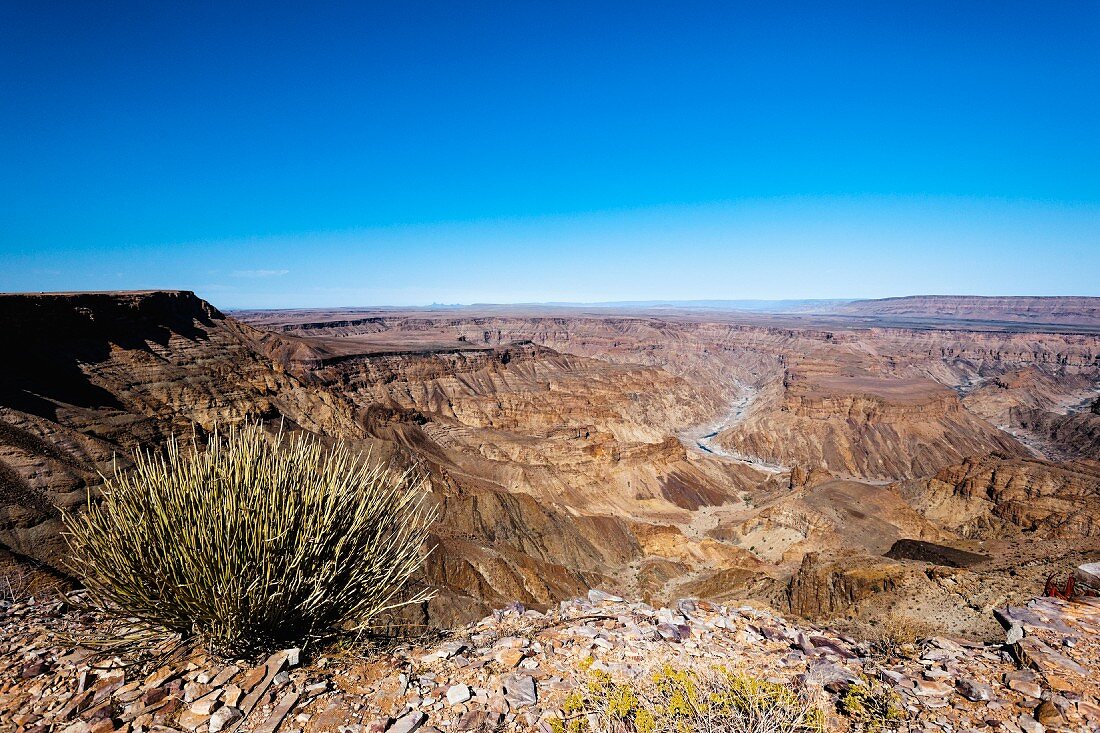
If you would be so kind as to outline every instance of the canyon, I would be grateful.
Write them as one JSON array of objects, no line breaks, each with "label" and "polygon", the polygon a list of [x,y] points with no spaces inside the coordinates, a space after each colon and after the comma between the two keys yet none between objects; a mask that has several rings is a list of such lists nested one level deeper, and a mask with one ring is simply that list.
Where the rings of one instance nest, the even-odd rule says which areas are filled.
[{"label": "canyon", "polygon": [[[139,446],[157,447],[171,434],[202,437],[217,425],[251,420],[347,443],[375,460],[420,467],[441,512],[423,579],[442,591],[417,613],[423,622],[450,627],[516,601],[540,610],[598,587],[661,605],[682,597],[765,605],[786,613],[859,625],[900,618],[977,639],[1000,634],[991,610],[1036,595],[1048,577],[1100,556],[1100,298],[925,298],[861,301],[779,312],[690,307],[492,306],[222,312],[187,291],[0,295],[0,321],[13,348],[0,367],[0,537],[4,567],[27,567],[44,576],[65,576],[59,512],[76,511]],[[933,545],[964,553],[960,566],[928,561]]]}]

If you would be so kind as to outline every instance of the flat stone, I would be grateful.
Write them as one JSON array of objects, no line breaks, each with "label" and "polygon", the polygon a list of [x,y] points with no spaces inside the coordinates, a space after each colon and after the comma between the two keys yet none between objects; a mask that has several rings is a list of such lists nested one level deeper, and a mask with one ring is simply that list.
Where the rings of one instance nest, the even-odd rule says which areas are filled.
[{"label": "flat stone", "polygon": [[292,691],[285,694],[279,701],[275,708],[260,726],[254,730],[254,733],[275,733],[279,726],[297,702],[300,696],[298,692]]},{"label": "flat stone", "polygon": [[841,642],[824,637],[815,635],[809,637],[809,641],[815,648],[828,650],[846,659],[854,659],[858,656]]},{"label": "flat stone", "polygon": [[168,694],[163,688],[158,687],[146,691],[142,697],[142,701],[145,706],[152,706],[163,700]]},{"label": "flat stone", "polygon": [[176,674],[172,667],[165,666],[160,668],[147,676],[142,687],[149,688],[159,687]]},{"label": "flat stone", "polygon": [[238,686],[234,684],[228,684],[223,689],[222,702],[228,706],[237,706],[243,696],[243,690]]},{"label": "flat stone", "polygon": [[464,642],[458,641],[450,641],[440,645],[439,650],[442,654],[444,658],[450,658],[465,650],[467,646]]},{"label": "flat stone", "polygon": [[1025,713],[1020,715],[1017,722],[1019,726],[1024,733],[1045,733],[1046,730],[1046,726],[1036,720],[1030,715]]},{"label": "flat stone", "polygon": [[506,669],[513,669],[519,665],[526,655],[522,649],[514,648],[504,648],[493,653],[493,659],[499,664]]},{"label": "flat stone", "polygon": [[686,618],[680,614],[668,608],[661,608],[657,613],[658,622],[678,625],[686,623]]},{"label": "flat stone", "polygon": [[266,666],[263,665],[247,670],[244,674],[236,683],[246,692],[249,692],[262,682],[267,674],[267,670]]},{"label": "flat stone", "polygon": [[326,692],[328,688],[328,683],[323,680],[306,687],[303,691],[303,696],[309,698]]},{"label": "flat stone", "polygon": [[1096,562],[1079,565],[1075,572],[1078,582],[1083,582],[1096,588],[1100,588],[1100,562]]},{"label": "flat stone", "polygon": [[1020,640],[1016,646],[1017,653],[1022,664],[1046,673],[1057,672],[1070,672],[1085,677],[1089,677],[1089,671],[1079,664],[1053,649],[1034,636],[1030,636]]},{"label": "flat stone", "polygon": [[36,677],[43,674],[49,670],[49,666],[43,661],[34,661],[23,666],[20,677],[23,679],[28,679]]},{"label": "flat stone", "polygon": [[1099,726],[1100,724],[1100,705],[1096,705],[1083,700],[1077,702],[1077,706],[1078,712],[1088,720]]},{"label": "flat stone", "polygon": [[916,679],[913,694],[923,697],[946,697],[950,695],[955,691],[953,687],[941,682],[922,679]]},{"label": "flat stone", "polygon": [[526,674],[515,673],[503,676],[504,694],[505,698],[512,708],[534,705],[537,701],[536,682],[531,676]]},{"label": "flat stone", "polygon": [[1037,699],[1041,697],[1042,693],[1042,687],[1036,682],[1024,679],[1010,678],[1007,683],[1009,688],[1027,696]]},{"label": "flat stone", "polygon": [[267,661],[263,668],[265,675],[262,681],[254,687],[250,693],[240,702],[240,707],[245,716],[249,715],[266,693],[277,675],[283,670],[287,663],[286,651],[280,651],[272,655]]},{"label": "flat stone", "polygon": [[223,689],[216,689],[194,701],[190,708],[191,712],[203,715],[209,715],[221,704],[220,699],[223,693]]},{"label": "flat stone", "polygon": [[195,731],[201,726],[207,723],[211,716],[193,712],[189,710],[185,710],[179,715],[178,724],[187,731]]},{"label": "flat stone", "polygon": [[680,642],[690,635],[690,628],[683,625],[668,623],[659,623],[656,628],[661,637],[667,641],[676,642]]},{"label": "flat stone", "polygon": [[421,726],[428,717],[423,712],[417,711],[412,711],[397,719],[387,731],[387,733],[411,733]]},{"label": "flat stone", "polygon": [[[91,733],[91,725],[85,721],[77,721],[62,729],[61,729],[60,733]],[[46,731],[45,726],[37,729],[37,730]]]},{"label": "flat stone", "polygon": [[452,727],[452,730],[462,732],[475,731],[487,729],[492,729],[487,723],[488,712],[484,710],[471,710],[460,717]]},{"label": "flat stone", "polygon": [[212,713],[209,719],[209,733],[218,733],[244,717],[243,713],[239,708],[232,706],[223,706]]},{"label": "flat stone", "polygon": [[225,667],[214,676],[210,683],[213,687],[222,687],[241,671],[236,665],[230,665]]},{"label": "flat stone", "polygon": [[608,602],[614,603],[623,602],[624,598],[596,589],[590,589],[587,595],[589,601],[593,603]]},{"label": "flat stone", "polygon": [[448,704],[453,705],[459,704],[467,701],[473,696],[468,686],[464,684],[457,684],[449,687],[446,694]]},{"label": "flat stone", "polygon": [[994,699],[994,692],[990,685],[968,678],[963,678],[956,680],[955,685],[958,692],[970,701],[983,701],[987,702]]},{"label": "flat stone", "polygon": [[185,702],[191,702],[205,695],[211,691],[212,685],[203,684],[196,682],[189,682],[184,685],[183,692],[183,698]]}]

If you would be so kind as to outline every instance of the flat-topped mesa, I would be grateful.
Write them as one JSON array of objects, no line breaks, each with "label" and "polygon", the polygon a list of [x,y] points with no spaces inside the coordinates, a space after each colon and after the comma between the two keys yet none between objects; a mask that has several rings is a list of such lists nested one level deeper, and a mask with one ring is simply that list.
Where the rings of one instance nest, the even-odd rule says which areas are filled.
[{"label": "flat-topped mesa", "polygon": [[126,343],[151,331],[154,335],[166,329],[192,329],[195,321],[207,323],[226,318],[216,308],[190,291],[150,290],[134,291],[64,293],[24,293],[0,294],[0,327],[9,335],[14,334],[22,338],[55,340],[62,337],[123,339]]},{"label": "flat-topped mesa", "polygon": [[1014,322],[1074,326],[1100,326],[1100,297],[988,296],[922,295],[849,302],[836,307],[835,312],[855,315],[892,316],[916,318]]},{"label": "flat-topped mesa", "polygon": [[765,388],[744,421],[719,435],[718,443],[736,453],[783,466],[823,467],[835,475],[875,479],[892,479],[929,475],[968,456],[995,453],[1022,455],[1027,451],[1014,438],[968,413],[953,390],[927,379],[914,377],[900,378],[857,371],[837,373],[829,364],[808,364],[788,369],[785,379]]},{"label": "flat-topped mesa", "polygon": [[839,416],[860,423],[908,419],[940,418],[961,413],[963,408],[955,392],[940,384],[926,379],[906,379],[872,376],[814,375],[810,377],[796,376],[789,380],[783,395],[783,410],[812,419],[833,419]]}]

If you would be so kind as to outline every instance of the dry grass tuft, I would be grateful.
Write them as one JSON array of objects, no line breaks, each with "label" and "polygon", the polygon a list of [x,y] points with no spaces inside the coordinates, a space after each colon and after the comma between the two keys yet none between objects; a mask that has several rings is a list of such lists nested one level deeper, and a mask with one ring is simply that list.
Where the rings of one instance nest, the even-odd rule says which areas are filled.
[{"label": "dry grass tuft", "polygon": [[101,502],[89,504],[85,513],[65,516],[71,569],[83,578],[92,597],[106,609],[185,636],[200,636],[215,651],[232,654],[296,642],[339,628],[363,628],[382,612],[430,598],[430,592],[407,592],[409,578],[423,563],[421,548],[436,513],[422,502],[424,480],[412,471],[397,472],[370,464],[344,447],[325,449],[315,437],[268,435],[256,424],[215,433],[205,448],[193,444],[184,449],[173,437],[164,454],[137,452],[133,471],[107,481]]},{"label": "dry grass tuft", "polygon": [[875,653],[886,658],[899,658],[912,656],[916,651],[916,645],[920,641],[937,635],[938,630],[934,625],[904,616],[893,615],[882,620],[874,628],[869,640]]}]

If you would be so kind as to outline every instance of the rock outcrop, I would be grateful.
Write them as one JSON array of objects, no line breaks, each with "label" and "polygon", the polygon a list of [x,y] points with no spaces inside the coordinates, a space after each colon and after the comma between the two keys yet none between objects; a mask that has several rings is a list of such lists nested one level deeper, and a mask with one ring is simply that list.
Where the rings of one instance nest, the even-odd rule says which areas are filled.
[{"label": "rock outcrop", "polygon": [[[126,468],[127,456],[138,447],[158,447],[170,433],[202,435],[217,423],[255,420],[346,442],[378,459],[417,463],[429,472],[444,518],[435,530],[427,579],[445,590],[426,612],[432,623],[450,624],[484,612],[491,605],[517,600],[543,607],[595,583],[623,587],[635,584],[644,520],[660,521],[730,499],[737,489],[765,480],[742,468],[690,460],[675,431],[718,410],[717,403],[682,380],[656,367],[609,363],[524,343],[502,347],[373,353],[316,350],[290,337],[260,331],[226,316],[189,292],[0,296],[0,323],[19,347],[21,358],[0,363],[0,539],[13,554],[64,572],[60,511],[77,509],[100,486],[100,475]],[[713,553],[697,552],[676,558],[680,579],[722,572],[729,567]]]},{"label": "rock outcrop", "polygon": [[953,391],[931,380],[919,378],[899,379],[863,374],[837,375],[822,364],[789,370],[784,380],[766,390],[743,422],[719,435],[719,444],[736,453],[754,456],[775,464],[820,466],[835,474],[861,478],[886,479],[927,475],[970,455],[996,452],[1023,455],[1027,452],[1014,438],[967,413]]},{"label": "rock outcrop", "polygon": [[[1085,458],[1100,462],[1100,415],[1092,409],[1062,414],[1043,410],[1015,408],[1010,413],[1010,423],[1039,438],[1043,446],[1050,453],[1069,458]],[[1093,405],[1100,403],[1100,399]]]},{"label": "rock outcrop", "polygon": [[1100,467],[1091,461],[1055,464],[1035,459],[998,457],[968,459],[958,465],[944,469],[927,479],[900,484],[898,488],[914,508],[936,524],[965,537],[987,537],[1010,536],[1025,533],[1038,538],[1073,538],[1094,537],[1100,534]]},{"label": "rock outcrop", "polygon": [[791,580],[787,592],[789,611],[808,618],[829,618],[839,614],[873,594],[887,594],[906,581],[906,576],[917,572],[905,565],[882,558],[844,556],[826,559],[815,552],[805,553],[800,569]]},{"label": "rock outcrop", "polygon": [[0,366],[0,543],[23,555],[62,570],[59,512],[79,506],[101,483],[100,475],[124,467],[133,448],[160,445],[171,432],[184,435],[211,429],[215,423],[248,420],[280,421],[325,435],[353,438],[364,435],[346,403],[326,391],[314,389],[275,367],[251,347],[257,331],[228,318],[190,292],[155,292],[116,294],[0,295],[0,325],[13,350]]}]

